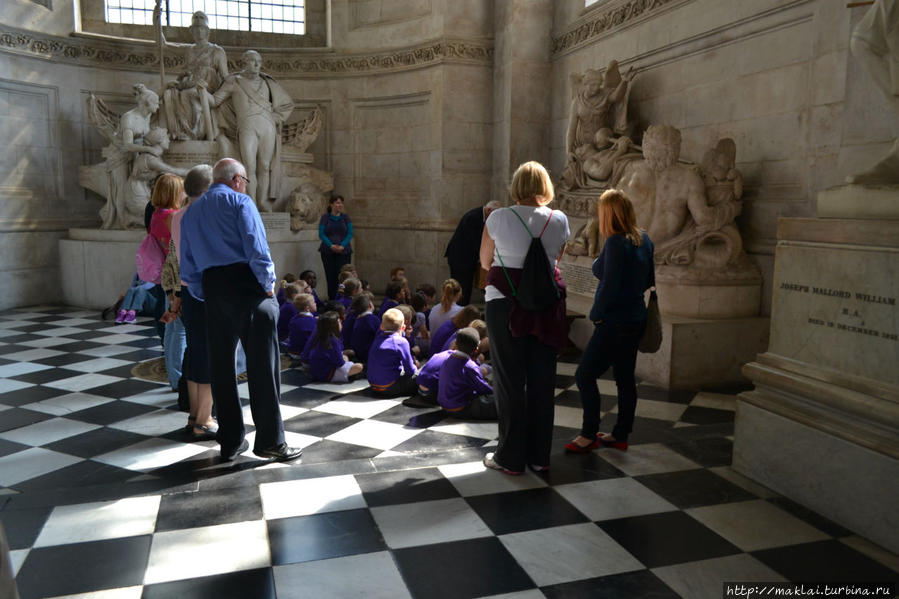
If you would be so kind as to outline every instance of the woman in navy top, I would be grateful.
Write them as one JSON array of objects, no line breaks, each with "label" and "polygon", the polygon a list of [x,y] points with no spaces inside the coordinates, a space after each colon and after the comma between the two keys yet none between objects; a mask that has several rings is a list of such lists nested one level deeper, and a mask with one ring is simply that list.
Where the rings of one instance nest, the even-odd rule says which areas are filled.
[{"label": "woman in navy top", "polygon": [[342,266],[350,263],[352,251],[350,243],[353,236],[353,227],[351,219],[344,212],[344,198],[338,194],[329,200],[328,213],[321,217],[318,231],[321,242],[319,249],[327,282],[328,300],[336,299],[338,284],[338,275]]},{"label": "woman in navy top", "polygon": [[[646,234],[637,228],[634,207],[624,192],[612,189],[603,193],[598,204],[598,219],[601,233],[606,241],[600,256],[593,262],[593,273],[599,280],[589,317],[595,326],[594,333],[583,353],[575,376],[583,407],[583,421],[580,435],[564,446],[569,453],[585,453],[602,445],[626,450],[628,436],[632,429],[637,397],[635,375],[637,348],[646,323],[645,290],[654,286],[653,244]],[[611,434],[598,432],[600,419],[600,397],[597,380],[609,367],[613,368],[618,394],[618,418]]]}]

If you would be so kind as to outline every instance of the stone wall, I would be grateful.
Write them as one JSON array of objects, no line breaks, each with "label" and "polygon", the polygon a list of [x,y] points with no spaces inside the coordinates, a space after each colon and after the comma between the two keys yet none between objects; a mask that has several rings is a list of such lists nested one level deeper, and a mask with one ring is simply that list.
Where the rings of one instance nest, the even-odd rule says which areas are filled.
[{"label": "stone wall", "polygon": [[738,221],[748,251],[765,275],[761,313],[769,314],[776,225],[779,216],[814,215],[816,191],[840,183],[847,172],[838,165],[846,90],[850,20],[866,9],[846,9],[846,3],[808,0],[663,0],[651,3],[634,0],[601,0],[584,9],[584,0],[563,0],[554,4],[551,155],[552,173],[559,175],[565,162],[564,143],[570,104],[569,74],[606,66],[611,58],[620,61],[622,72],[633,65],[639,72],[630,97],[630,114],[637,119],[640,132],[651,123],[665,123],[681,129],[683,135],[682,158],[696,162],[722,136],[736,140],[738,167],[745,177],[744,210]]}]

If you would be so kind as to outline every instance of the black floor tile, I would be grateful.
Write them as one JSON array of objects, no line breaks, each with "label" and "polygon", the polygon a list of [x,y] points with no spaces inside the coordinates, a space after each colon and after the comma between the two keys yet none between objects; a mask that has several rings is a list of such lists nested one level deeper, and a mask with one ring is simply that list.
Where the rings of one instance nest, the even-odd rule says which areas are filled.
[{"label": "black floor tile", "polygon": [[260,568],[191,579],[148,585],[143,588],[142,599],[164,599],[181,598],[202,599],[276,599],[273,573],[271,568]]},{"label": "black floor tile", "polygon": [[621,477],[623,473],[601,457],[600,453],[578,454],[568,454],[564,452],[563,444],[571,439],[576,433],[569,435],[564,435],[564,440],[555,440],[553,444],[553,451],[550,457],[550,470],[537,475],[552,485],[558,485]]},{"label": "black floor tile", "polygon": [[11,408],[0,412],[0,432],[2,432],[37,423],[52,418],[53,416],[24,408]]},{"label": "black floor tile", "polygon": [[705,467],[727,466],[732,463],[733,442],[723,437],[714,437],[687,441],[671,442],[665,443],[668,447]]},{"label": "black floor tile", "polygon": [[589,599],[604,598],[677,599],[681,597],[649,570],[638,571],[582,580],[545,587],[540,589],[547,599]]},{"label": "black floor tile", "polygon": [[216,491],[201,491],[189,493],[168,494],[162,495],[156,522],[156,532],[248,521],[263,519],[262,505],[258,486],[230,488],[227,493]]},{"label": "black floor tile", "polygon": [[273,565],[281,565],[367,553],[385,550],[386,544],[368,509],[354,509],[267,521],[270,551]]},{"label": "black floor tile", "polygon": [[57,441],[45,446],[45,448],[67,454],[85,458],[90,458],[134,444],[149,438],[143,435],[111,428],[103,427]]},{"label": "black floor tile", "polygon": [[[327,402],[335,395],[329,392],[307,389],[303,387],[281,393],[281,403],[287,405],[298,407],[312,408]],[[287,382],[282,379],[282,385]]]},{"label": "black floor tile", "polygon": [[326,440],[322,440],[303,449],[302,463],[305,465],[326,462],[334,462],[367,458],[372,458],[384,452],[383,450],[367,447]]},{"label": "black floor tile", "polygon": [[51,349],[67,352],[81,352],[86,350],[95,349],[99,347],[105,347],[107,344],[98,343],[87,341],[75,341],[55,346]]},{"label": "black floor tile", "polygon": [[852,532],[821,515],[804,506],[784,497],[774,497],[766,500],[772,503],[827,534],[833,537],[843,537],[852,535]]},{"label": "black floor tile", "polygon": [[[19,335],[14,336],[5,337],[0,340],[7,345],[0,345],[0,356],[36,349],[36,348],[24,345],[20,345],[18,341],[12,341],[16,337],[23,337]],[[26,335],[27,339],[22,339],[22,341],[26,341],[33,340],[31,335]]]},{"label": "black floor tile", "polygon": [[456,599],[489,596],[535,588],[534,583],[496,537],[484,538],[393,550],[394,558],[412,596],[416,598],[433,599]]},{"label": "black floor tile", "polygon": [[566,389],[576,384],[575,377],[572,375],[568,375],[556,374],[554,385],[555,388],[562,389]]},{"label": "black floor tile", "polygon": [[22,451],[29,448],[30,446],[10,441],[4,439],[0,439],[0,457],[1,457]]},{"label": "black floor tile", "polygon": [[[130,378],[133,376],[132,372],[136,364],[128,364],[117,367],[105,370],[98,371],[98,373],[110,376],[115,376],[125,378]],[[114,355],[113,358],[117,358]]]},{"label": "black floor tile", "polygon": [[424,408],[414,408],[398,405],[374,416],[370,419],[374,420],[399,424],[413,428],[428,428],[444,420],[449,416],[443,410],[432,407]]},{"label": "black floor tile", "polygon": [[874,582],[891,581],[896,582],[897,574],[888,568],[836,540],[817,542],[783,547],[753,552],[750,554],[791,581],[814,582]]},{"label": "black floor tile", "polygon": [[346,428],[351,425],[361,421],[361,419],[340,415],[321,412],[309,411],[284,422],[285,430],[298,433],[319,437],[326,437]]},{"label": "black floor tile", "polygon": [[555,404],[574,408],[582,408],[582,403],[580,398],[580,394],[576,389],[572,390],[570,389],[560,393],[560,394],[555,397],[554,402]]},{"label": "black floor tile", "polygon": [[[114,401],[69,414],[66,417],[70,419],[101,425],[109,425],[133,417],[155,411],[159,408],[150,406],[123,401]],[[92,395],[94,390],[89,390]]]},{"label": "black floor tile", "polygon": [[702,560],[740,553],[739,549],[683,512],[677,511],[605,521],[597,524],[607,533],[648,568]]},{"label": "black floor tile", "polygon": [[357,475],[356,479],[364,495],[367,505],[371,507],[436,500],[459,497],[459,493],[451,483],[435,468],[421,468],[419,469]]},{"label": "black floor tile", "polygon": [[49,507],[41,507],[16,510],[0,511],[0,521],[3,525],[11,550],[30,548],[33,544],[44,525],[53,508]]},{"label": "black floor tile", "polygon": [[710,424],[726,422],[732,422],[736,412],[728,410],[722,410],[704,407],[690,406],[681,415],[680,420],[687,423],[700,424]]},{"label": "black floor tile", "polygon": [[143,339],[136,340],[121,344],[127,346],[139,348],[161,348],[161,342],[159,337],[154,335],[154,336]]},{"label": "black floor tile", "polygon": [[25,388],[0,394],[0,404],[14,407],[36,402],[68,394],[68,391],[35,385]]},{"label": "black floor tile", "polygon": [[111,357],[118,359],[127,360],[135,362],[140,362],[161,357],[163,354],[161,349],[141,349],[112,356]]},{"label": "black floor tile", "polygon": [[472,508],[491,529],[497,535],[571,524],[587,522],[587,518],[560,495],[550,488],[535,489],[469,497],[465,499]]},{"label": "black floor tile", "polygon": [[31,549],[16,578],[22,599],[39,598],[79,593],[95,590],[123,587],[142,584],[150,550],[151,535],[132,537]]},{"label": "black floor tile", "polygon": [[62,367],[77,363],[95,359],[95,357],[86,354],[74,353],[64,353],[64,354],[53,356],[46,358],[32,361],[35,363],[56,367]]},{"label": "black floor tile", "polygon": [[426,430],[391,449],[394,451],[408,453],[443,451],[444,450],[469,447],[481,447],[488,441],[484,439],[433,431],[429,430]]},{"label": "black floor tile", "polygon": [[[635,417],[632,431],[628,437],[628,443],[632,445],[644,443],[660,443],[670,440],[674,422],[666,420],[639,417]],[[617,414],[606,415],[600,428],[604,432],[611,432],[617,419]]]},{"label": "black floor tile", "polygon": [[[308,374],[296,369],[288,369],[281,372],[281,383],[283,384],[292,385],[300,387],[312,383],[312,379]],[[317,391],[314,393],[321,393],[325,394],[329,397],[334,395],[333,393]]]},{"label": "black floor tile", "polygon": [[163,384],[152,383],[137,379],[126,379],[98,387],[89,390],[90,394],[119,399],[136,395],[153,390],[157,390],[164,386],[167,387],[167,383]]},{"label": "black floor tile", "polygon": [[36,492],[59,488],[70,488],[84,486],[114,484],[121,484],[135,477],[137,473],[128,470],[105,464],[88,460],[70,465],[41,476],[13,485],[14,488],[23,492]]},{"label": "black floor tile", "polygon": [[62,368],[48,368],[46,369],[12,377],[13,379],[38,385],[45,384],[67,378],[70,378],[79,374],[70,370]]},{"label": "black floor tile", "polygon": [[30,319],[26,321],[24,320],[7,329],[11,331],[17,331],[23,333],[32,333],[36,331],[42,331],[53,327],[48,327],[48,325],[38,323],[33,320],[35,319]]},{"label": "black floor tile", "polygon": [[757,499],[756,496],[721,477],[705,469],[695,469],[634,477],[638,481],[673,504],[682,509],[746,500]]},{"label": "black floor tile", "polygon": [[640,383],[637,387],[638,398],[686,404],[688,404],[698,392],[690,390],[682,390],[666,389],[654,386],[647,383]]}]

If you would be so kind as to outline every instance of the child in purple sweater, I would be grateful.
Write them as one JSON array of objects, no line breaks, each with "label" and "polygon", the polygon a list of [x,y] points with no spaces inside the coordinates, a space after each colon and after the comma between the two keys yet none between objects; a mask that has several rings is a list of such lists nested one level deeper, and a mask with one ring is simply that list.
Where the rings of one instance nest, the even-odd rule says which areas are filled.
[{"label": "child in purple sweater", "polygon": [[394,308],[386,311],[381,322],[380,330],[372,344],[367,365],[367,377],[375,395],[379,397],[390,397],[409,396],[415,393],[417,388],[415,380],[417,370],[408,342],[403,335],[404,327],[404,317],[401,311]]},{"label": "child in purple sweater", "polygon": [[317,283],[317,276],[313,270],[305,270],[300,274],[299,278],[307,284],[309,288],[307,292],[313,296],[315,304],[315,308],[311,311],[314,313],[323,312],[323,306],[324,302],[320,299],[315,290]]},{"label": "child in purple sweater", "polygon": [[350,342],[350,347],[355,353],[355,360],[362,362],[367,362],[370,349],[380,327],[381,321],[379,317],[374,313],[374,306],[371,300],[370,294],[361,296],[366,299],[360,300],[360,305],[367,302],[367,305],[362,312],[358,312],[353,325],[352,335],[349,336]]},{"label": "child in purple sweater", "polygon": [[455,418],[483,420],[497,420],[497,412],[493,389],[484,378],[478,365],[473,358],[477,356],[477,350],[480,340],[478,333],[475,329],[467,327],[458,331],[455,342],[457,347],[439,368],[438,402],[443,409]]},{"label": "child in purple sweater", "polygon": [[293,303],[299,313],[289,321],[289,333],[287,341],[287,349],[288,353],[295,356],[299,356],[305,347],[308,340],[312,335],[316,329],[316,319],[313,313],[315,310],[315,304],[314,297],[310,294],[299,294],[294,298]]},{"label": "child in purple sweater", "polygon": [[296,296],[305,291],[306,284],[302,282],[302,286],[295,282],[287,285],[284,289],[284,296],[285,300],[279,310],[279,315],[277,323],[278,342],[283,342],[287,340],[289,333],[289,324],[291,320],[298,312],[293,303]]},{"label": "child in purple sweater", "polygon": [[382,319],[384,314],[387,310],[394,308],[399,305],[404,293],[405,283],[397,280],[393,280],[388,283],[385,293],[385,298],[380,307],[378,314]]},{"label": "child in purple sweater", "polygon": [[348,383],[349,377],[362,372],[362,365],[348,361],[343,352],[343,347],[339,339],[340,329],[339,315],[334,311],[321,314],[318,319],[315,333],[309,340],[302,354],[302,358],[309,366],[309,373],[316,382]]},{"label": "child in purple sweater", "polygon": [[480,310],[471,304],[463,308],[450,319],[445,322],[431,334],[430,354],[434,354],[440,352],[448,348],[450,339],[455,337],[456,332],[461,329],[469,326],[475,320],[480,318]]}]

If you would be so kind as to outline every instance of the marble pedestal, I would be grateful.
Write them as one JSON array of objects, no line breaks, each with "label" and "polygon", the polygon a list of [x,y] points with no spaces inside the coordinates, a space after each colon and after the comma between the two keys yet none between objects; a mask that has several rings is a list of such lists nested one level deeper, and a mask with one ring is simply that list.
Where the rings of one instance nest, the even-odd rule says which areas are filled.
[{"label": "marble pedestal", "polygon": [[[135,255],[138,247],[146,234],[143,230],[107,230],[74,228],[69,230],[69,237],[59,241],[61,278],[64,304],[99,309],[112,305],[122,293],[127,290],[135,271]],[[290,272],[298,273],[306,269],[315,270],[320,281],[325,279],[320,257],[317,251],[319,243],[316,230],[310,228],[295,233],[288,230],[267,230],[267,237],[277,276]]]},{"label": "marble pedestal", "polygon": [[895,306],[899,293],[899,220],[824,218],[792,218],[779,221],[775,264],[770,349],[743,369],[756,388],[739,396],[737,406],[733,468],[894,552],[899,552],[899,512],[894,507],[899,488],[899,315]]}]

